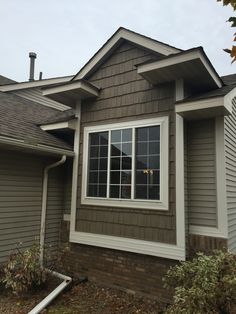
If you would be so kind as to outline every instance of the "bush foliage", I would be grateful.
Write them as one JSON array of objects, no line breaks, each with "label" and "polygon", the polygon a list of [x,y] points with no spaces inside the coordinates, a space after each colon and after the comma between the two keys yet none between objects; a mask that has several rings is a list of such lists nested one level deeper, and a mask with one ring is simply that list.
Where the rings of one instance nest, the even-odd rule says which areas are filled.
[{"label": "bush foliage", "polygon": [[9,259],[3,269],[3,276],[2,281],[5,285],[6,288],[10,288],[15,294],[19,295],[25,293],[29,291],[36,290],[43,287],[47,280],[48,273],[42,268],[39,261],[40,251],[40,247],[35,244],[30,248],[22,252],[18,249],[10,255]]},{"label": "bush foliage", "polygon": [[167,310],[166,314],[176,314],[180,313],[191,314],[199,314],[203,313],[214,314],[218,313],[223,314],[235,313],[236,297],[236,258],[234,255],[227,252],[219,251],[214,251],[212,255],[208,256],[198,252],[198,257],[190,261],[182,262],[181,264],[173,267],[168,271],[164,279],[164,285],[168,288],[174,288],[174,303]]}]

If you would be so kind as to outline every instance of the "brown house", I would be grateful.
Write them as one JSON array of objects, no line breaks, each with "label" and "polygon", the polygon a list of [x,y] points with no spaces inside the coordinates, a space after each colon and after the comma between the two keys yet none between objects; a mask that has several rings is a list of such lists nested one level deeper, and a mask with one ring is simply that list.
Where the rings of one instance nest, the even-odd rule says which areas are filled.
[{"label": "brown house", "polygon": [[[76,272],[88,275],[91,279],[145,293],[158,295],[164,299],[165,293],[162,288],[161,277],[169,266],[192,255],[196,251],[209,251],[213,249],[227,247],[231,252],[236,252],[236,142],[235,138],[236,122],[236,75],[219,76],[201,47],[184,51],[128,30],[121,27],[85,65],[75,76],[22,83],[4,82],[0,89],[0,109],[2,113],[0,119],[0,261],[3,261],[19,240],[27,247],[44,233],[45,241],[57,249],[59,241],[70,246],[65,262]],[[63,165],[44,172],[45,167],[60,160]],[[46,214],[46,227],[45,234],[42,224],[42,216]],[[48,187],[43,184],[47,171],[49,176]]]}]

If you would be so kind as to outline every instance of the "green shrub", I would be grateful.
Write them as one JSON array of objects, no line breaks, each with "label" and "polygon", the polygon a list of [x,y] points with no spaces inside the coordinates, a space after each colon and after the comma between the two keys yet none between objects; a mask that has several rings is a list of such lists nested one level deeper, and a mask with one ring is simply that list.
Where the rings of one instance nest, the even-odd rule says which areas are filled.
[{"label": "green shrub", "polygon": [[3,277],[2,281],[5,285],[6,288],[9,288],[17,295],[42,288],[46,284],[48,274],[41,266],[39,261],[40,251],[40,247],[35,244],[30,248],[22,252],[18,249],[10,255],[9,259],[3,269]]},{"label": "green shrub", "polygon": [[168,271],[164,279],[164,285],[168,288],[174,288],[174,303],[168,309],[166,313],[171,314],[185,313],[186,314],[196,314],[207,313],[211,314],[220,313],[222,314],[235,313],[236,295],[236,258],[234,255],[227,252],[219,251],[214,251],[212,255],[208,256],[198,252],[198,257],[190,261],[182,262],[181,264],[173,267]]}]

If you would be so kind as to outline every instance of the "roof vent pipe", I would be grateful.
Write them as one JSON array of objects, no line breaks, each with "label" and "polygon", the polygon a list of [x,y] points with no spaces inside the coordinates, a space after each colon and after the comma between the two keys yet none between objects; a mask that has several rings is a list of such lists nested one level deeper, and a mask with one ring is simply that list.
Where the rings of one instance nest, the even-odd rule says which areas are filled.
[{"label": "roof vent pipe", "polygon": [[35,63],[35,59],[37,58],[37,54],[33,52],[31,52],[29,53],[30,63],[30,68],[29,81],[34,81],[34,77]]},{"label": "roof vent pipe", "polygon": [[39,80],[42,80],[42,77],[43,73],[41,71],[39,74]]}]

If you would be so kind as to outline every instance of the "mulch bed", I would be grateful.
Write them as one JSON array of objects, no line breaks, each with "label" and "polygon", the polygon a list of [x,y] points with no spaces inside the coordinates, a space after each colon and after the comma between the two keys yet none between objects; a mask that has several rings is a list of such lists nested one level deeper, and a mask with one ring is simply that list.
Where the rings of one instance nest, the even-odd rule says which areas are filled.
[{"label": "mulch bed", "polygon": [[[60,295],[51,305],[48,309],[44,311],[44,314],[137,314],[154,314],[163,313],[163,308],[158,302],[147,298],[139,297],[136,295],[126,293],[117,289],[104,287],[90,282],[85,282],[73,287],[68,291]],[[0,314],[26,314],[50,292],[51,288],[47,287],[48,288],[40,292],[21,297],[17,297],[5,291],[0,291]]]}]

